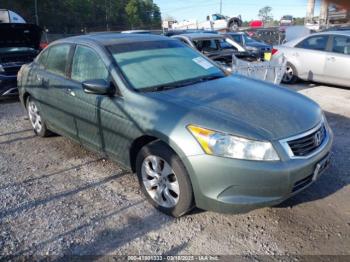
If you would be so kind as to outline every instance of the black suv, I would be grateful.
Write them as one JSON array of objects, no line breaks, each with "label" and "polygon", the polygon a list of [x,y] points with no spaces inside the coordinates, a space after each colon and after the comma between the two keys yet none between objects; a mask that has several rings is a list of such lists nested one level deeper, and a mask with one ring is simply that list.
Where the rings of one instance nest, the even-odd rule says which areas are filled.
[{"label": "black suv", "polygon": [[17,73],[23,64],[30,63],[37,55],[39,53],[42,30],[37,26],[33,24],[7,23],[0,23],[0,97],[7,96],[13,96],[18,94],[17,85]]}]

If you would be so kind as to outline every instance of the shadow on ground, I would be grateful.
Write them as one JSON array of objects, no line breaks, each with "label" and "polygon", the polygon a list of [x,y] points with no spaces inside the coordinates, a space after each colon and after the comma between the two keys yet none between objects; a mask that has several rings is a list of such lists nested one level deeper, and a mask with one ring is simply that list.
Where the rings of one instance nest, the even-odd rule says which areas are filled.
[{"label": "shadow on ground", "polygon": [[329,169],[312,185],[300,193],[289,199],[277,206],[282,208],[284,207],[295,206],[300,204],[322,199],[331,195],[350,184],[349,175],[349,170],[346,174],[343,170],[348,170],[347,155],[348,157],[350,154],[350,147],[345,145],[350,145],[350,137],[345,134],[350,128],[350,119],[344,116],[328,112],[325,112],[328,121],[334,133],[334,141],[332,153],[332,163]]}]

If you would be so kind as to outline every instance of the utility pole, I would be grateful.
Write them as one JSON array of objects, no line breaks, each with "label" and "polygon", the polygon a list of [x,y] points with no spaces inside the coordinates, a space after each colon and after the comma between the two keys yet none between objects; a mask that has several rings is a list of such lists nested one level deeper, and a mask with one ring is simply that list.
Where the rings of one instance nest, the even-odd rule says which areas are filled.
[{"label": "utility pole", "polygon": [[222,15],[222,0],[220,0],[220,15]]},{"label": "utility pole", "polygon": [[306,19],[307,22],[311,22],[314,16],[315,2],[315,0],[308,0],[307,8]]},{"label": "utility pole", "polygon": [[321,1],[320,14],[319,18],[320,24],[320,25],[325,26],[327,27],[328,15],[328,3],[324,0]]},{"label": "utility pole", "polygon": [[39,21],[38,12],[37,0],[34,0],[35,14],[36,25],[39,25]]}]

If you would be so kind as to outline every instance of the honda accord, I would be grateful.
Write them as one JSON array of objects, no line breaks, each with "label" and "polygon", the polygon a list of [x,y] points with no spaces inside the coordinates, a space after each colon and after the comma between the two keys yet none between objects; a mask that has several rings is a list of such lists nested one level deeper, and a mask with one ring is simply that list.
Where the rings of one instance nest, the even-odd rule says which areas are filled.
[{"label": "honda accord", "polygon": [[186,213],[194,207],[221,212],[245,212],[260,207],[275,205],[303,190],[315,181],[328,166],[333,137],[332,132],[322,111],[316,103],[302,95],[284,88],[237,75],[228,75],[213,62],[200,53],[177,40],[154,35],[104,33],[72,37],[51,43],[32,63],[22,66],[18,76],[20,98],[27,111],[35,133],[39,136],[46,137],[52,132],[65,136],[93,150],[101,153],[137,174],[142,189],[145,195],[154,206],[167,214],[177,217]]}]

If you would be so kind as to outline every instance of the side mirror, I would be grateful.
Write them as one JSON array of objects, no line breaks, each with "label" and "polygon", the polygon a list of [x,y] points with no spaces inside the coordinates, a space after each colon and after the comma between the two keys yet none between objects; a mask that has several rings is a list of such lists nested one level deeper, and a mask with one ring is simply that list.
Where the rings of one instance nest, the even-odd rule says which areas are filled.
[{"label": "side mirror", "polygon": [[82,84],[84,92],[89,93],[87,94],[106,95],[111,95],[114,91],[114,89],[112,85],[111,85],[106,81],[102,79],[96,79],[94,80],[88,80],[83,82]]}]

